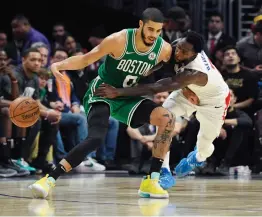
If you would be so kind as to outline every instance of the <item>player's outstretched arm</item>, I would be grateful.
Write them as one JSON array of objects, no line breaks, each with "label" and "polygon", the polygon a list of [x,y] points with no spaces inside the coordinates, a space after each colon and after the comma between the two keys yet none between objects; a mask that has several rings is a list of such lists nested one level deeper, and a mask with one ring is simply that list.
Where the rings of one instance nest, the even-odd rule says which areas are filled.
[{"label": "player's outstretched arm", "polygon": [[95,95],[104,97],[109,98],[115,98],[121,96],[135,96],[152,95],[161,92],[178,90],[183,88],[191,84],[194,84],[200,86],[205,86],[208,80],[207,75],[204,73],[195,70],[187,69],[182,73],[177,75],[172,78],[169,78],[163,79],[155,83],[143,85],[140,85],[136,87],[124,88],[115,88],[107,84],[103,84],[95,91]]},{"label": "player's outstretched arm", "polygon": [[51,70],[55,77],[59,79],[64,80],[62,74],[58,71],[71,70],[77,70],[82,69],[100,59],[106,55],[114,52],[117,46],[116,46],[119,42],[118,37],[119,33],[115,33],[105,38],[100,44],[95,47],[89,52],[83,55],[81,55],[70,57],[62,61],[58,62],[55,63],[51,65]]}]

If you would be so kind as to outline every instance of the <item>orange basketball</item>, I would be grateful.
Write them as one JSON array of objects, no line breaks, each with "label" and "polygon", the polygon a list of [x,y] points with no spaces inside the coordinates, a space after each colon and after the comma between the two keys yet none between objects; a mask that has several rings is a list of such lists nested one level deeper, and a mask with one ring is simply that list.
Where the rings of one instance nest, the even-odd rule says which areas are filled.
[{"label": "orange basketball", "polygon": [[35,124],[39,118],[40,114],[40,109],[38,103],[33,99],[29,97],[20,97],[12,101],[12,102],[9,108],[9,114],[12,122],[17,126],[23,128],[29,127]]}]

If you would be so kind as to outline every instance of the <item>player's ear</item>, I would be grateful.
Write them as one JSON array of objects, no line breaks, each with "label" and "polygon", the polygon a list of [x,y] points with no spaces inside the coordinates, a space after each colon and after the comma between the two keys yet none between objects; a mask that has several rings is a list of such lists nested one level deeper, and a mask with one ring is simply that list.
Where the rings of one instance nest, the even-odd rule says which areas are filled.
[{"label": "player's ear", "polygon": [[142,28],[143,26],[143,21],[141,20],[139,20],[139,28]]}]

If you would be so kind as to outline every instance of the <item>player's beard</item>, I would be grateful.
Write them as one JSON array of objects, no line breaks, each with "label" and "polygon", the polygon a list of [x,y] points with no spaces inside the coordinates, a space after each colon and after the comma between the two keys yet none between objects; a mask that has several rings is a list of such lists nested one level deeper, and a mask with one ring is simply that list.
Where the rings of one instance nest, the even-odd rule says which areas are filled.
[{"label": "player's beard", "polygon": [[151,43],[146,42],[146,37],[144,33],[144,27],[143,27],[141,32],[141,36],[142,40],[145,45],[150,47],[151,46],[154,44],[154,43],[155,42]]}]

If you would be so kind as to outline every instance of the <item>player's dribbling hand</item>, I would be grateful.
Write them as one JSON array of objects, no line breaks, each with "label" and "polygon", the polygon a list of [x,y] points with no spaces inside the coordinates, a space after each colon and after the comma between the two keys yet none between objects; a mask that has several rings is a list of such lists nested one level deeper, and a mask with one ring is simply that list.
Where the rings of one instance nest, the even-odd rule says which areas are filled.
[{"label": "player's dribbling hand", "polygon": [[94,95],[97,96],[103,97],[106,98],[115,98],[119,96],[119,94],[117,88],[114,87],[110,85],[106,84],[101,84],[97,90],[96,88]]},{"label": "player's dribbling hand", "polygon": [[55,63],[53,63],[50,68],[51,71],[57,80],[62,82],[67,83],[67,81],[65,79],[63,74],[59,72],[59,70],[57,68],[57,64]]}]

